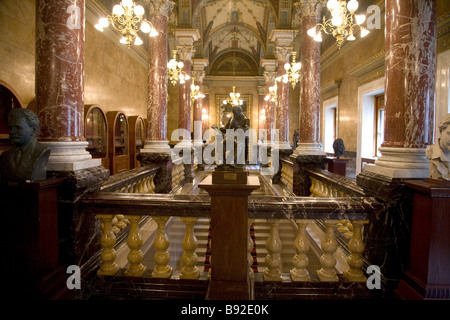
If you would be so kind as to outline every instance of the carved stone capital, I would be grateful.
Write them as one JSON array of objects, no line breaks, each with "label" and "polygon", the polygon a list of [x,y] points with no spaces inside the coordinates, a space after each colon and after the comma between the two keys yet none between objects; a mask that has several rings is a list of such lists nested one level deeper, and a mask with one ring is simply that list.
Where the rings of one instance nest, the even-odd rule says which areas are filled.
[{"label": "carved stone capital", "polygon": [[319,17],[321,11],[323,7],[326,3],[326,0],[299,0],[294,4],[296,8],[297,12],[301,17],[312,16]]},{"label": "carved stone capital", "polygon": [[264,78],[265,76],[266,83],[273,83],[275,80],[276,75],[277,77],[277,72],[275,71],[265,71],[264,74]]},{"label": "carved stone capital", "polygon": [[291,46],[277,46],[275,49],[275,54],[277,58],[278,61],[288,61],[291,53],[292,53],[293,47]]},{"label": "carved stone capital", "polygon": [[149,0],[147,4],[148,9],[150,14],[159,14],[168,17],[170,12],[171,12],[175,4],[173,1],[167,0]]},{"label": "carved stone capital", "polygon": [[198,83],[200,83],[202,82],[205,75],[205,71],[193,70],[192,72],[191,70],[191,75],[194,80],[195,77],[195,81]]},{"label": "carved stone capital", "polygon": [[194,46],[190,45],[183,45],[181,46],[177,46],[177,50],[181,61],[191,60],[195,52],[195,50]]}]

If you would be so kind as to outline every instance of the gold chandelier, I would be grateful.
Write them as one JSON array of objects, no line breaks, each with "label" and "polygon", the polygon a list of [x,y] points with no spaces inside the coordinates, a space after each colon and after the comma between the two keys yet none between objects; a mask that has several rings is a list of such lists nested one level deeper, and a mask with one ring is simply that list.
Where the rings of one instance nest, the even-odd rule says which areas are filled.
[{"label": "gold chandelier", "polygon": [[291,55],[292,57],[292,62],[290,63],[286,63],[284,66],[285,71],[286,69],[286,74],[283,75],[276,78],[277,81],[280,82],[286,83],[290,82],[292,86],[292,88],[296,88],[295,87],[300,78],[300,74],[301,64],[300,62],[296,62],[296,53],[294,50]]},{"label": "gold chandelier", "polygon": [[275,83],[274,85],[269,87],[269,93],[265,96],[264,100],[266,101],[277,102],[277,86]]},{"label": "gold chandelier", "polygon": [[243,105],[243,100],[238,98],[240,98],[240,93],[236,93],[235,90],[235,86],[232,87],[232,92],[229,93],[229,97],[221,102],[224,104],[229,104],[233,106],[239,106]]},{"label": "gold chandelier", "polygon": [[322,42],[322,37],[321,33],[322,31],[327,34],[332,34],[336,39],[339,49],[341,48],[345,40],[350,41],[356,40],[354,35],[356,27],[359,27],[361,31],[360,36],[365,37],[369,32],[368,30],[361,26],[365,21],[365,15],[354,15],[359,5],[358,0],[351,0],[347,2],[344,0],[328,0],[327,7],[330,11],[332,18],[327,21],[324,15],[323,22],[308,30],[307,34],[318,42]]},{"label": "gold chandelier", "polygon": [[159,34],[150,22],[143,18],[145,11],[141,5],[136,5],[133,0],[122,0],[120,4],[113,7],[112,16],[108,16],[105,18],[100,18],[98,22],[94,27],[103,33],[103,28],[107,28],[111,24],[115,30],[121,32],[122,36],[119,43],[126,44],[129,49],[131,44],[140,45],[143,43],[142,39],[138,36],[137,31],[140,30],[145,33],[149,33],[150,37],[158,36]]},{"label": "gold chandelier", "polygon": [[204,98],[205,96],[200,90],[200,89],[199,85],[195,85],[195,80],[196,79],[192,78],[191,91],[191,98],[192,102],[200,98]]},{"label": "gold chandelier", "polygon": [[184,68],[184,63],[181,61],[177,61],[176,57],[177,55],[177,50],[173,50],[173,57],[167,64],[169,81],[174,85],[179,81],[181,85],[191,78],[190,77],[189,75],[182,71],[183,66]]}]

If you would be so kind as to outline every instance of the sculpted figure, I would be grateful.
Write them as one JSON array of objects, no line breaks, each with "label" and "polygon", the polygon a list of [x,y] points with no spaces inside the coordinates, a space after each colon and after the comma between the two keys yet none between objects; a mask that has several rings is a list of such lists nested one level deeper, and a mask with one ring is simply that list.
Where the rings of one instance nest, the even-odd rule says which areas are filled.
[{"label": "sculpted figure", "polygon": [[39,143],[36,138],[39,131],[40,122],[36,114],[32,110],[21,108],[15,108],[10,111],[8,118],[9,137],[13,145],[0,155],[0,165],[1,181],[21,182],[29,180],[31,182],[46,179],[46,169],[48,158],[50,154],[50,149]]},{"label": "sculpted figure", "polygon": [[438,127],[440,132],[440,137],[437,144],[431,145],[427,147],[426,151],[426,155],[430,162],[430,178],[440,180],[450,180],[450,175],[449,171],[450,167],[450,113],[448,113],[440,123]]},{"label": "sculpted figure", "polygon": [[[245,133],[250,127],[250,121],[242,112],[242,108],[239,106],[233,106],[232,111],[233,115],[229,119],[224,127],[219,128],[215,125],[212,126],[213,129],[220,130],[225,137],[227,129],[235,129],[233,130],[242,129]],[[246,161],[248,154],[248,135],[245,138],[245,144],[244,146],[237,144],[237,154],[234,155],[234,163],[236,166],[236,160],[240,158],[240,152],[244,152],[244,157]],[[226,157],[226,143],[224,143],[224,149],[223,156]],[[235,136],[235,142],[239,143]],[[225,165],[225,159],[224,159],[224,163]]]}]

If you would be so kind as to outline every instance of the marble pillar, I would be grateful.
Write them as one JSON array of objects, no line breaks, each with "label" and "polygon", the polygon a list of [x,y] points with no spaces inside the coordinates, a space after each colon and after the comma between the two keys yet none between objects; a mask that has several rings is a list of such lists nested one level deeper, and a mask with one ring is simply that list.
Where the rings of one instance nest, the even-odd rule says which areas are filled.
[{"label": "marble pillar", "polygon": [[156,0],[148,3],[149,15],[149,20],[160,35],[156,37],[149,38],[149,52],[148,83],[147,116],[148,125],[146,131],[146,138],[144,148],[139,152],[143,154],[153,153],[158,154],[170,154],[170,149],[167,137],[167,88],[168,84],[167,73],[168,51],[167,41],[167,30],[168,16],[174,5],[174,2],[166,0]]},{"label": "marble pillar", "polygon": [[[261,61],[261,65],[264,69],[264,75],[266,83],[266,94],[269,94],[270,91],[269,88],[274,86],[275,82],[276,74],[276,59],[264,59]],[[270,145],[273,135],[273,131],[275,124],[275,116],[276,102],[266,101],[266,122],[265,120],[267,132],[266,145]]]},{"label": "marble pillar", "polygon": [[294,155],[304,155],[325,156],[320,139],[320,87],[321,83],[320,76],[320,44],[307,35],[307,30],[314,27],[319,21],[319,15],[322,7],[320,2],[316,0],[301,0],[296,9],[300,11],[302,24],[301,47],[301,64],[302,62],[301,76],[304,80],[301,81],[301,96],[300,98],[301,104],[300,108],[299,139]]},{"label": "marble pillar", "polygon": [[[275,126],[278,131],[278,138],[273,147],[280,150],[281,154],[285,153],[288,155],[293,152],[289,142],[289,82],[277,81],[277,106],[275,112],[276,113]],[[292,30],[273,29],[270,35],[271,41],[275,42],[275,49],[277,61],[277,77],[283,76],[286,72],[284,66],[289,60],[290,55],[293,49],[292,45],[293,37]]]},{"label": "marble pillar", "polygon": [[47,171],[75,171],[92,167],[101,166],[101,159],[94,159],[86,149],[88,144],[84,137],[84,100],[83,96],[84,82],[84,33],[85,21],[84,16],[85,4],[84,0],[69,1],[39,0],[36,4],[36,110],[41,123],[41,131],[38,138],[44,144],[52,150],[47,167]]},{"label": "marble pillar", "polygon": [[[198,144],[202,145],[203,129],[202,131],[203,125],[202,113],[203,107],[203,99],[204,98],[200,97],[194,101],[193,109],[194,131],[194,145]],[[205,76],[204,68],[208,65],[208,59],[193,59],[192,61],[193,69],[192,73],[193,79],[193,84],[199,86],[199,91],[203,94],[203,80]]]},{"label": "marble pillar", "polygon": [[167,136],[167,94],[168,78],[167,74],[168,52],[168,44],[167,28],[169,12],[173,9],[174,2],[167,0],[156,0],[148,3],[147,7],[149,11],[149,20],[158,32],[159,36],[149,38],[148,63],[147,122],[146,135],[145,143],[137,157],[142,165],[153,163],[159,164],[161,169],[155,176],[154,181],[156,193],[169,193],[172,189],[172,169],[171,150]]},{"label": "marble pillar", "polygon": [[372,166],[366,166],[366,171],[396,178],[427,178],[429,174],[428,161],[425,154],[425,147],[433,143],[436,57],[436,33],[437,9],[436,0],[405,0],[399,1],[387,0],[386,5],[385,78],[385,122],[384,141],[380,148],[381,156]]}]

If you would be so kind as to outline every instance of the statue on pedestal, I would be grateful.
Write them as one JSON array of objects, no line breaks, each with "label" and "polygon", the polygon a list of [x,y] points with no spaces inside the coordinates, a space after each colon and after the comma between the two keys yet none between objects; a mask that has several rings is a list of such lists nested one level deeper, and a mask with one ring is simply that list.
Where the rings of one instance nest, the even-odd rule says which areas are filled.
[{"label": "statue on pedestal", "polygon": [[[233,106],[232,111],[233,115],[229,119],[227,123],[224,127],[219,128],[215,125],[212,126],[212,128],[221,132],[224,137],[223,152],[223,164],[217,167],[218,170],[225,170],[237,168],[243,169],[245,163],[237,163],[237,161],[243,157],[247,162],[248,152],[248,135],[245,136],[244,142],[240,141],[238,137],[235,134],[235,130],[232,136],[234,140],[235,150],[234,154],[226,153],[232,150],[226,150],[226,142],[227,129],[232,129],[234,130],[242,129],[244,134],[250,127],[250,121],[242,112],[242,108],[239,106]],[[232,158],[233,160],[233,164],[230,164]]]},{"label": "statue on pedestal", "polygon": [[440,132],[440,137],[437,144],[431,145],[427,147],[426,151],[426,155],[430,162],[430,178],[440,180],[445,180],[450,181],[450,116],[449,112],[440,123],[438,127]]},{"label": "statue on pedestal", "polygon": [[38,142],[35,136],[39,133],[40,122],[36,114],[32,110],[21,108],[15,108],[10,111],[8,118],[9,137],[13,145],[0,155],[0,167],[1,181],[8,182],[23,182],[27,181],[32,182],[46,179],[46,169],[48,160],[50,153],[50,149]]},{"label": "statue on pedestal", "polygon": [[333,148],[335,157],[338,159],[342,156],[345,150],[345,147],[344,142],[342,139],[338,138],[333,143]]}]

